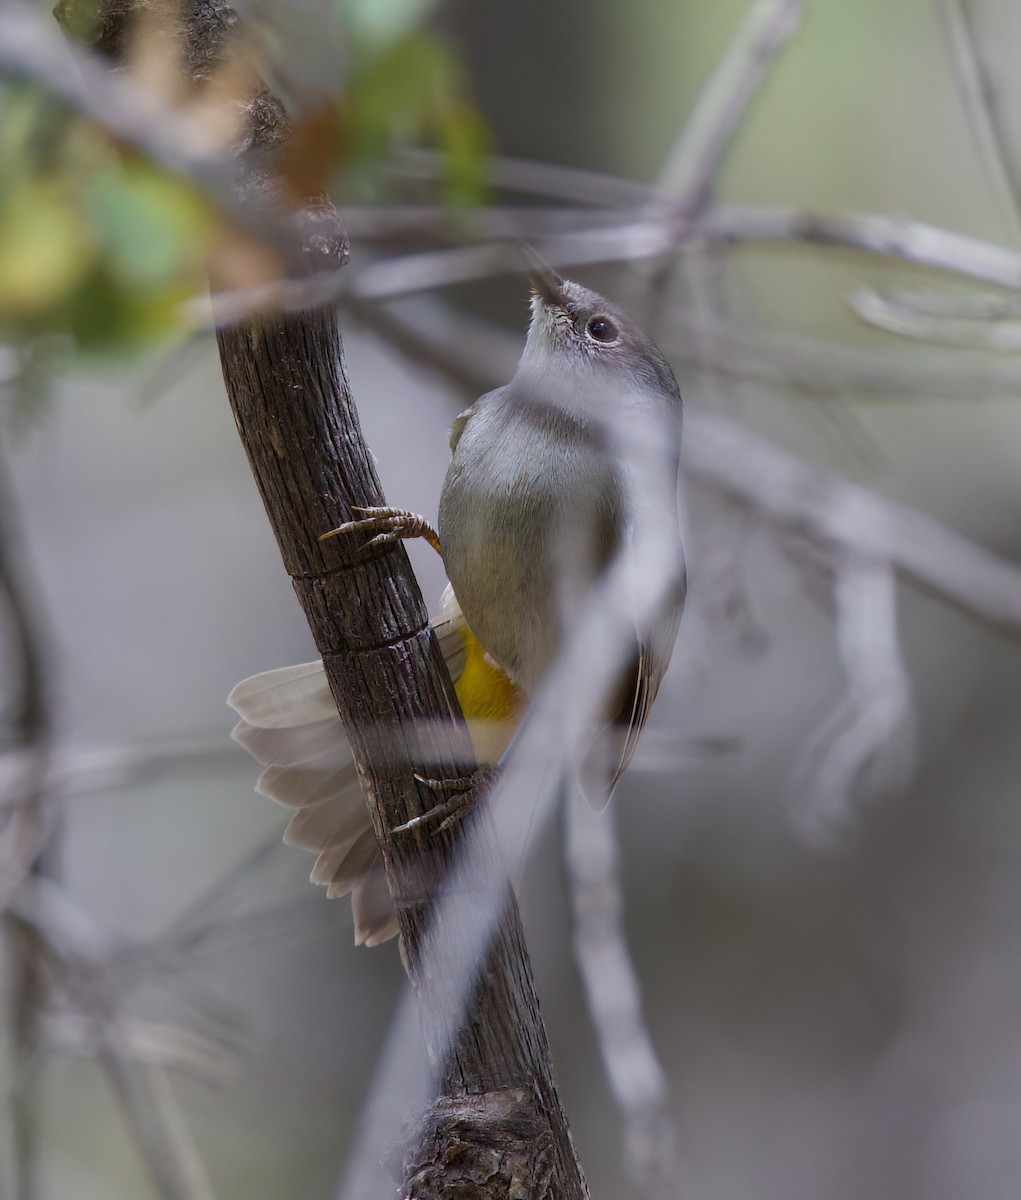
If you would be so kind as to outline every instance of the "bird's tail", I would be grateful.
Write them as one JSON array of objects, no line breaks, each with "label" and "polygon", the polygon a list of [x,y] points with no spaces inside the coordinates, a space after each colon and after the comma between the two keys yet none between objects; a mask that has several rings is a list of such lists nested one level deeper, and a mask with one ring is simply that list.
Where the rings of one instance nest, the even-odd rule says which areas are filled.
[{"label": "bird's tail", "polygon": [[[255,789],[293,811],[284,833],[284,842],[314,851],[317,855],[310,880],[326,887],[329,899],[351,894],[356,944],[376,945],[396,935],[398,927],[353,755],[320,661],[270,670],[237,683],[227,700],[241,718],[231,734],[264,768]],[[448,587],[433,626],[483,761],[495,761],[488,747],[493,738],[493,721],[472,724],[473,707],[477,702],[479,672],[473,665],[474,655],[483,655]],[[471,687],[462,695],[462,681]],[[505,687],[513,687],[500,672]]]}]

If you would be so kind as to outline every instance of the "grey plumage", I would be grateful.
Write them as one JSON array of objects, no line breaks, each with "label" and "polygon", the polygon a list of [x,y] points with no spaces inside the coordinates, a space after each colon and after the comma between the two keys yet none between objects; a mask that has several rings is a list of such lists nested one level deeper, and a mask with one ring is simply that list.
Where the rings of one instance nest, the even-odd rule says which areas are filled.
[{"label": "grey plumage", "polygon": [[674,374],[658,348],[637,325],[605,298],[538,265],[533,275],[533,316],[525,349],[512,382],[482,397],[456,420],[451,436],[452,458],[439,505],[439,533],[447,575],[470,627],[495,660],[530,694],[547,673],[579,608],[611,561],[631,556],[639,530],[651,521],[677,549],[674,561],[661,560],[663,601],[653,621],[635,632],[635,652],[605,705],[606,729],[581,773],[590,795],[601,773],[604,798],[628,765],[671,656],[684,597],[684,570],[677,510],[681,400]]}]

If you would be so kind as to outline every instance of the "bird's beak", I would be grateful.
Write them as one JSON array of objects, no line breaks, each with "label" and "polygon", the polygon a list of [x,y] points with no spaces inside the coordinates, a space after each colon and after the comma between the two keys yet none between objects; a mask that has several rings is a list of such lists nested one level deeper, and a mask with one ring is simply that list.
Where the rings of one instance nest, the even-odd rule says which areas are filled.
[{"label": "bird's beak", "polygon": [[563,288],[564,280],[547,264],[529,243],[521,241],[518,246],[526,264],[532,289],[546,307],[562,307],[564,302]]}]

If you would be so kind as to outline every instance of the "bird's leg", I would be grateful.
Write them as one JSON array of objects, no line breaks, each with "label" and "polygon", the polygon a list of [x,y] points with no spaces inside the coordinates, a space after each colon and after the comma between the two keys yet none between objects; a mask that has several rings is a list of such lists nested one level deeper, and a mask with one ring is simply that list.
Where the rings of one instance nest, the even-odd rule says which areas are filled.
[{"label": "bird's leg", "polygon": [[448,828],[465,817],[484,796],[501,773],[517,742],[527,719],[527,714],[515,731],[495,764],[478,767],[471,775],[450,779],[438,779],[426,777],[415,771],[415,778],[430,789],[439,792],[453,792],[449,799],[400,826],[396,827],[392,832],[404,832],[431,824],[435,821],[440,822],[436,832]]},{"label": "bird's leg", "polygon": [[388,506],[368,507],[352,506],[352,512],[363,514],[362,519],[350,521],[320,535],[318,540],[323,541],[342,534],[362,533],[371,534],[364,548],[389,545],[399,540],[422,538],[440,554],[441,550],[438,535],[425,518],[408,510]]},{"label": "bird's leg", "polygon": [[454,793],[446,800],[407,822],[392,829],[393,833],[408,832],[435,825],[434,833],[439,833],[464,819],[474,808],[488,790],[492,779],[498,772],[491,767],[480,767],[470,775],[448,779],[428,778],[416,772],[414,778],[433,791]]}]

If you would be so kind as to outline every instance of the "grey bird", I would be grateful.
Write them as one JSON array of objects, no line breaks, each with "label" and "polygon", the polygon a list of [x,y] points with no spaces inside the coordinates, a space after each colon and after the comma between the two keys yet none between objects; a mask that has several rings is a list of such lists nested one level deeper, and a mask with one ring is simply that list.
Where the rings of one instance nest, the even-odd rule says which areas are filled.
[{"label": "grey bird", "polygon": [[[633,612],[615,610],[628,650],[599,708],[590,746],[579,768],[579,781],[593,804],[604,804],[632,758],[670,659],[684,602],[685,573],[677,505],[682,406],[676,379],[663,354],[637,324],[601,295],[561,277],[536,258],[531,268],[532,316],[525,348],[511,383],[483,396],[455,420],[450,439],[452,458],[439,500],[439,535],[418,515],[396,508],[370,509],[322,537],[365,532],[377,547],[401,538],[426,537],[441,553],[451,586],[436,628],[482,763],[500,759],[520,714],[513,695],[534,696],[602,582],[621,569]],[[265,765],[258,789],[295,810],[284,839],[319,852],[312,880],[327,885],[329,896],[353,895],[356,941],[374,944],[394,935],[397,928],[358,779],[320,662],[262,673],[237,685],[228,700],[242,718],[233,735]]]},{"label": "grey bird", "polygon": [[[604,801],[631,760],[672,653],[684,599],[685,579],[677,506],[682,404],[675,376],[659,349],[637,324],[601,295],[564,279],[535,257],[532,262],[532,318],[525,347],[512,382],[480,398],[456,420],[451,432],[452,457],[439,504],[439,540],[448,577],[467,624],[490,655],[529,696],[540,686],[596,583],[620,556],[633,575],[632,588],[658,592],[653,610],[632,629],[634,647],[604,705],[605,725],[595,753],[583,763],[582,782],[593,803]],[[652,553],[639,562],[638,542],[643,532],[652,532]]]}]

